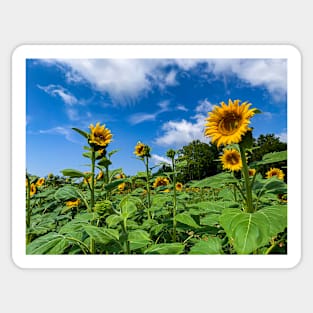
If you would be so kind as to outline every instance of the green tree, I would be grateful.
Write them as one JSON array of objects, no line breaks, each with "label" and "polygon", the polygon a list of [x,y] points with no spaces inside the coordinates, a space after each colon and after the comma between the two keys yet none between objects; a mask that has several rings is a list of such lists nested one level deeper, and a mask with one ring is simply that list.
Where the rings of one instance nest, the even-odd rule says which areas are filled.
[{"label": "green tree", "polygon": [[[264,135],[262,134],[256,139],[254,139],[254,148],[253,152],[250,157],[250,163],[255,161],[259,161],[262,160],[263,155],[267,153],[283,151],[287,150],[287,143],[281,142],[279,138],[273,134],[268,134]],[[287,161],[282,161],[284,162],[280,162],[272,164],[268,164],[261,166],[259,170],[263,177],[268,170],[268,169],[272,167],[276,167],[280,168],[284,171],[285,175],[287,174],[285,168],[287,165]]]},{"label": "green tree", "polygon": [[203,143],[198,140],[194,140],[186,146],[179,150],[179,156],[178,161],[184,160],[188,161],[186,167],[182,168],[180,173],[178,176],[178,180],[185,183],[191,180],[199,180],[204,178],[215,174],[220,171],[220,163],[215,161],[218,157],[219,151],[215,145]]}]

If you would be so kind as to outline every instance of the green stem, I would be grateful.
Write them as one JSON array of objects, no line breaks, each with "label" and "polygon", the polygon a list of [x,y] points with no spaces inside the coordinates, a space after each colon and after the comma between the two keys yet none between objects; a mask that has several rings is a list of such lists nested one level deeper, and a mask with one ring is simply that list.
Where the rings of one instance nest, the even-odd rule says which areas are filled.
[{"label": "green stem", "polygon": [[147,199],[148,215],[148,219],[151,219],[151,214],[150,210],[151,204],[150,185],[150,181],[149,164],[149,158],[147,155],[146,158],[144,162],[146,167],[146,173],[147,179],[146,183],[147,193]]},{"label": "green stem", "polygon": [[[67,237],[65,238],[71,241],[73,241],[77,243],[81,246],[85,248],[88,253],[89,251],[89,249],[87,245],[81,241],[73,237]],[[85,254],[87,253],[83,250],[85,249],[82,249],[84,253]]]},{"label": "green stem", "polygon": [[[30,181],[28,175],[26,175],[27,179],[26,199],[26,232],[27,234],[27,230],[30,226],[31,211],[30,202]],[[30,236],[28,233],[26,236],[26,243],[27,245],[30,241]]]},{"label": "green stem", "polygon": [[[94,147],[92,147],[91,162],[91,200],[90,206],[91,212],[94,212],[94,186],[95,168],[95,151]],[[95,243],[94,239],[90,238],[90,253],[93,254],[95,253]]]},{"label": "green stem", "polygon": [[250,183],[249,172],[246,157],[245,153],[245,149],[241,146],[239,144],[241,156],[243,168],[242,167],[242,171],[244,178],[246,190],[246,207],[245,211],[248,213],[253,213],[254,211],[252,200],[252,192]]},{"label": "green stem", "polygon": [[173,201],[173,242],[176,242],[176,217],[177,201],[176,184],[176,179],[175,166],[175,162],[174,157],[172,157],[172,161],[173,177],[173,188],[174,192]]}]

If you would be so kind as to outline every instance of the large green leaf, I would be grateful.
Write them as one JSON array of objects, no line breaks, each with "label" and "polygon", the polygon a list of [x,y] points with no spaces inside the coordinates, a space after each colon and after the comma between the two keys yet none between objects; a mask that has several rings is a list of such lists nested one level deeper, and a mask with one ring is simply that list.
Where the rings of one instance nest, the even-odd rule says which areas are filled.
[{"label": "large green leaf", "polygon": [[127,218],[126,219],[132,216],[136,213],[137,209],[137,207],[135,203],[135,199],[134,201],[131,196],[125,196],[120,202],[119,207],[120,205],[121,211],[123,218]]},{"label": "large green leaf", "polygon": [[162,244],[155,244],[151,246],[144,251],[145,254],[179,254],[183,253],[184,249],[184,244],[180,243],[166,243]]},{"label": "large green leaf", "polygon": [[106,244],[113,240],[118,240],[119,238],[119,233],[116,229],[112,229],[102,228],[90,225],[87,225],[83,227],[90,237],[94,239],[96,243]]},{"label": "large green leaf", "polygon": [[72,178],[79,178],[86,177],[86,173],[85,175],[83,172],[73,169],[65,169],[60,172],[64,175],[62,176],[68,176]]},{"label": "large green leaf", "polygon": [[179,213],[181,214],[177,214],[175,218],[176,220],[177,221],[183,224],[190,226],[194,228],[200,228],[200,227],[191,216],[187,213]]},{"label": "large green leaf", "polygon": [[146,247],[151,241],[149,233],[143,230],[139,229],[131,231],[129,231],[128,235],[128,239],[130,243],[130,248],[131,250],[135,250],[141,248]]},{"label": "large green leaf", "polygon": [[220,218],[220,222],[231,242],[232,242],[237,253],[242,254],[249,254],[268,243],[272,237],[283,231],[287,225],[287,207],[283,205],[277,205],[261,209],[254,213],[245,213],[238,209],[225,209]]},{"label": "large green leaf", "polygon": [[219,219],[221,215],[218,213],[210,213],[205,216],[200,218],[200,224],[203,225],[208,226],[212,226],[212,227],[217,225],[218,223],[219,225]]},{"label": "large green leaf", "polygon": [[216,237],[209,237],[207,240],[207,241],[202,240],[197,242],[190,250],[189,254],[223,254],[222,248],[221,239]]},{"label": "large green leaf", "polygon": [[274,152],[263,155],[262,160],[262,161],[257,162],[257,165],[260,165],[274,163],[283,161],[287,160],[287,149],[286,151]]},{"label": "large green leaf", "polygon": [[78,198],[83,201],[88,210],[89,210],[89,205],[87,200],[83,193],[77,188],[68,185],[68,186],[61,187],[61,188],[56,191],[55,196],[56,200],[65,201]]},{"label": "large green leaf", "polygon": [[237,183],[238,181],[233,175],[227,172],[223,172],[213,176],[208,177],[199,181],[192,182],[192,185],[191,183],[190,187],[199,188],[207,187],[218,188],[223,186],[228,183]]},{"label": "large green leaf", "polygon": [[43,236],[39,237],[26,246],[26,254],[47,254],[50,250],[61,242],[64,238],[64,236],[60,235],[59,234],[54,232],[51,232]]}]

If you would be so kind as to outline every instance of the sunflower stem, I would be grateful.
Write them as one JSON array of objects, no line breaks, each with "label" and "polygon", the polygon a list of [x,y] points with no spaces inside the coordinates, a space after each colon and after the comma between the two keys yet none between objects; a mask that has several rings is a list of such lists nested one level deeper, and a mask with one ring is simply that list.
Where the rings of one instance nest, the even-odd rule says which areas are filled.
[{"label": "sunflower stem", "polygon": [[177,201],[176,184],[175,162],[174,158],[175,154],[171,159],[172,160],[173,178],[173,193],[174,191],[173,200],[173,242],[176,242],[176,217]]},{"label": "sunflower stem", "polygon": [[30,180],[28,176],[29,175],[26,175],[27,179],[27,183],[26,196],[26,208],[27,212],[26,225],[26,243],[27,245],[30,241],[31,234],[27,234],[27,231],[30,226],[31,209],[30,204]]},{"label": "sunflower stem", "polygon": [[240,145],[239,144],[242,162],[242,173],[244,177],[245,184],[246,190],[246,206],[245,211],[248,213],[253,213],[254,211],[252,200],[252,193],[249,175],[249,172],[246,157],[245,152],[245,148]]},{"label": "sunflower stem", "polygon": [[150,196],[151,198],[150,191],[150,181],[149,164],[149,157],[147,156],[145,156],[145,160],[144,161],[146,168],[146,175],[147,181],[146,180],[147,195],[147,199],[148,215],[148,219],[151,219],[151,214],[150,209],[151,205],[151,201]]},{"label": "sunflower stem", "polygon": [[[94,212],[94,184],[95,166],[95,159],[96,159],[95,155],[95,151],[94,146],[92,146],[91,157],[91,189],[90,187],[91,193],[91,200],[90,207],[92,212]],[[95,253],[95,241],[90,236],[90,253],[93,254]]]}]

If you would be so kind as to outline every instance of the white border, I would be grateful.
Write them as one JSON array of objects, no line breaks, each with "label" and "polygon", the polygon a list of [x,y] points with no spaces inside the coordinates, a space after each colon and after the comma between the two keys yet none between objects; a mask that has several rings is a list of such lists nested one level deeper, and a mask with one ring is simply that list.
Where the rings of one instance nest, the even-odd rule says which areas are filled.
[{"label": "white border", "polygon": [[[22,45],[15,49],[12,56],[12,202],[12,258],[14,263],[21,268],[166,268],[293,268],[300,262],[301,256],[301,97],[301,54],[294,46],[288,45],[215,45],[195,44],[191,45],[179,44],[172,45],[168,44],[133,44],[131,45]],[[220,58],[284,58],[288,60],[288,88],[287,92],[288,102],[288,233],[288,255],[152,255],[87,255],[26,255],[25,250],[25,181],[26,155],[22,153],[26,148],[25,132],[26,128],[26,62],[27,58],[69,58],[73,59],[94,58],[192,58],[197,59]]]}]

